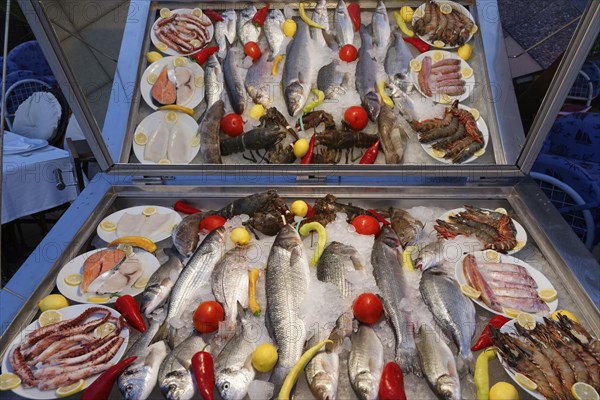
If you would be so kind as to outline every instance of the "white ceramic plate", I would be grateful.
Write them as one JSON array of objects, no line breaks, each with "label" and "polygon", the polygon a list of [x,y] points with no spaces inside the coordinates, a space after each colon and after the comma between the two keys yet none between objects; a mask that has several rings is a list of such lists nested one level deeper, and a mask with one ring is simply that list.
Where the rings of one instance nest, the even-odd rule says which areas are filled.
[{"label": "white ceramic plate", "polygon": [[[437,0],[437,4],[440,5],[446,3],[451,5],[453,9],[468,17],[471,21],[475,24],[474,18],[470,12],[462,5],[452,1]],[[419,15],[424,15],[426,3],[424,3],[416,9],[413,15],[412,24],[413,26],[420,19]],[[417,35],[424,41],[434,48],[433,41],[431,41],[425,36]],[[469,42],[472,38],[477,29],[472,29],[468,39],[465,43]],[[461,46],[455,45],[457,46],[448,46],[440,47],[443,49],[453,49]]]},{"label": "white ceramic plate", "polygon": [[[37,320],[27,326],[20,334],[16,335],[7,348],[8,350],[5,354],[2,363],[2,372],[14,372],[9,360],[9,356],[13,348],[24,339],[25,335],[39,328]],[[54,399],[58,397],[55,394],[55,389],[44,391],[34,388],[26,388],[20,386],[12,391],[20,396],[31,399]],[[64,308],[59,310],[63,317],[63,320],[74,318],[78,316],[90,307],[103,307],[110,311],[113,316],[117,318],[122,315],[118,312],[108,307],[97,305],[81,304]],[[124,354],[127,347],[129,336],[129,330],[125,325],[119,335],[125,339],[123,343],[111,361],[114,363],[118,362]],[[98,374],[85,379],[84,388],[87,388],[101,374]]]},{"label": "white ceramic plate", "polygon": [[[199,105],[204,97],[204,72],[201,66],[195,62],[189,60],[188,58],[171,56],[159,59],[147,67],[142,76],[140,84],[140,89],[142,97],[148,106],[157,111],[158,107],[152,98],[151,93],[153,85],[148,82],[148,77],[153,73],[157,78],[165,66],[167,66],[169,72],[174,71],[175,67],[174,63],[176,59],[182,60],[184,63],[181,67],[187,67],[192,71],[194,78],[194,85],[195,89],[194,94],[187,103],[181,105],[192,109]],[[202,83],[202,85],[196,84],[197,79]]]},{"label": "white ceramic plate", "polygon": [[[516,230],[516,234],[517,246],[511,250],[507,251],[507,254],[513,254],[521,250],[526,245],[527,241],[527,234],[525,230],[522,225],[515,220],[511,218],[512,223],[513,223]],[[467,210],[464,208],[455,208],[457,209],[450,210],[445,213],[438,218],[449,223],[449,218],[451,215],[455,215]],[[487,210],[490,211],[495,211],[493,210]]]},{"label": "white ceramic plate", "polygon": [[[173,209],[159,206],[153,206],[146,205],[142,206],[136,206],[117,211],[103,219],[103,221],[109,221],[115,224],[117,224],[122,215],[126,213],[135,214],[142,214],[144,209],[148,207],[152,207],[156,208],[156,213],[163,214],[171,213],[175,214],[173,225],[177,225],[182,219],[180,215],[176,212]],[[109,243],[118,238],[116,231],[108,232],[102,229],[99,224],[97,228],[97,233],[100,238],[106,242]],[[165,230],[159,234],[148,238],[153,241],[156,242],[169,238],[171,235],[172,227],[165,227]]]},{"label": "white ceramic plate", "polygon": [[[175,128],[176,123],[185,135],[181,137],[188,142],[191,149],[188,161],[184,164],[189,164],[197,154],[200,148],[199,144],[194,146],[193,143],[194,139],[197,134],[198,126],[197,122],[190,116],[184,113],[173,111],[156,111],[142,120],[137,127],[134,134],[140,132],[144,133],[149,139],[154,131],[161,122],[165,122],[170,130]],[[144,159],[144,153],[145,145],[138,145],[134,140],[133,145],[134,153],[140,162],[144,164],[158,164],[153,161]],[[170,122],[166,120],[167,113],[175,113],[178,117],[176,122]]]},{"label": "white ceramic plate", "polygon": [[[58,290],[66,297],[71,300],[80,303],[90,303],[88,300],[89,297],[103,297],[106,295],[97,295],[93,293],[82,293],[80,289],[80,285],[76,286],[68,285],[64,280],[67,275],[74,274],[83,274],[82,268],[85,261],[94,254],[106,248],[100,248],[83,254],[73,259],[63,266],[57,277],[56,281]],[[143,272],[139,279],[148,278],[159,268],[160,263],[155,256],[141,249],[134,248],[134,255],[141,263],[143,268]],[[144,288],[136,288],[132,286],[120,292],[119,295],[123,295],[127,294],[135,296],[144,291]],[[94,302],[94,304],[103,304],[114,303],[117,297],[110,297],[108,301],[101,303]]]},{"label": "white ceramic plate", "polygon": [[[468,63],[460,58],[457,54],[442,50],[431,50],[414,57],[421,62],[426,56],[433,57],[433,54],[439,52],[443,54],[443,59],[456,59],[460,60],[460,66],[459,73],[464,68],[471,68]],[[474,73],[468,78],[460,78],[465,81],[465,92],[459,96],[449,96],[450,103],[457,99],[462,102],[471,96],[475,88],[476,81]],[[442,95],[436,93],[432,93],[432,96],[426,96],[419,86],[418,79],[419,72],[414,72],[411,68],[410,73],[411,79],[419,92],[424,96],[431,99],[436,102],[441,103]],[[432,57],[432,65],[435,64]]]},{"label": "white ceramic plate", "polygon": [[[539,289],[554,288],[551,282],[546,278],[544,274],[529,265],[525,262],[513,256],[500,254],[500,262],[507,263],[516,264],[524,267],[536,283]],[[459,284],[462,285],[467,283],[463,270],[463,260],[469,254],[466,254],[456,263],[455,270],[456,279]],[[490,308],[482,301],[478,299],[470,299],[483,308],[495,314],[502,315],[508,318],[513,318],[505,314],[498,312]],[[558,303],[558,298],[551,302],[547,303],[551,313],[557,310]],[[489,262],[489,260],[484,260],[484,251],[472,253],[478,261],[484,261]]]},{"label": "white ceramic plate", "polygon": [[[210,43],[213,37],[214,31],[214,27],[212,23],[208,28],[209,37],[207,42],[202,46],[198,49],[189,53],[180,53],[172,48],[168,47],[164,50],[158,50],[166,54],[174,56],[189,55],[193,54],[199,51],[204,47]],[[155,33],[155,28],[161,19],[163,18],[159,16],[152,26],[150,33],[152,43],[156,47],[157,43],[161,42],[158,38]],[[172,14],[180,14],[191,13],[193,9],[183,8],[181,9],[170,10]],[[202,19],[206,21],[211,21],[206,15],[202,14]]]}]

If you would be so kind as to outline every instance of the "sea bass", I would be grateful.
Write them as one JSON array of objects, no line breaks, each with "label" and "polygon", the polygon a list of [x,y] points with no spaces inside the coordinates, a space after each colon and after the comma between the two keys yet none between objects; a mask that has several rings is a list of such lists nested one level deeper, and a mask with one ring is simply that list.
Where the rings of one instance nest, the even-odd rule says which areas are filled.
[{"label": "sea bass", "polygon": [[234,10],[226,10],[221,13],[222,21],[218,21],[214,23],[214,34],[217,45],[219,46],[218,55],[220,59],[224,59],[227,53],[228,45],[232,45],[236,38],[236,14]]},{"label": "sea bass", "polygon": [[225,87],[234,111],[238,114],[243,114],[246,106],[246,102],[247,98],[243,80],[241,75],[242,53],[240,49],[236,48],[233,48],[228,51],[223,64],[223,69],[225,80]]},{"label": "sea bass", "polygon": [[311,34],[312,38],[316,41],[319,46],[325,46],[334,39],[330,37],[329,18],[327,8],[327,0],[317,0],[312,16],[312,20],[316,23],[325,28],[323,29],[311,27]]},{"label": "sea bass", "polygon": [[379,1],[375,10],[372,16],[372,28],[374,39],[374,43],[377,47],[382,48],[386,48],[389,42],[390,34],[391,30],[387,10],[383,1]]},{"label": "sea bass", "polygon": [[444,262],[444,241],[438,239],[430,243],[421,249],[417,258],[416,268],[420,269],[424,271],[429,268],[434,267],[440,265]]},{"label": "sea bass", "polygon": [[253,101],[258,104],[262,104],[266,108],[270,107],[270,106],[273,101],[273,94],[275,90],[279,90],[279,82],[276,82],[272,74],[273,62],[269,61],[271,54],[269,51],[265,51],[265,52],[260,59],[252,63],[247,72],[245,80],[245,87],[248,94]]},{"label": "sea bass", "polygon": [[205,82],[205,94],[207,106],[207,111],[217,101],[222,99],[222,95],[224,88],[224,80],[223,71],[220,62],[214,54],[209,57],[209,58],[205,67],[205,74],[204,78]]},{"label": "sea bass", "polygon": [[285,37],[282,30],[282,25],[285,20],[285,18],[281,10],[277,9],[271,9],[267,15],[263,27],[267,42],[271,50],[271,54],[268,59],[272,60],[283,51],[283,43]]},{"label": "sea bass", "polygon": [[248,301],[248,288],[249,284],[248,271],[248,260],[246,256],[247,249],[243,247],[236,247],[227,252],[216,265],[212,273],[211,280],[212,290],[216,300],[223,306],[225,313],[225,322],[228,330],[235,331],[237,317],[238,315],[238,302],[243,308],[247,307]]},{"label": "sea bass", "polygon": [[402,34],[396,30],[393,33],[393,41],[388,49],[384,63],[385,71],[391,83],[398,88],[406,90],[410,83],[409,72],[409,65],[410,61],[413,57],[408,46],[402,38]]},{"label": "sea bass", "polygon": [[345,94],[349,86],[350,78],[351,80],[350,73],[346,72],[342,72],[339,68],[340,64],[339,60],[334,60],[330,63],[319,70],[317,81],[317,87],[324,92],[326,99],[334,99]]},{"label": "sea bass", "polygon": [[415,244],[419,237],[424,227],[422,222],[412,217],[407,211],[395,207],[392,212],[391,222],[391,226],[398,236],[401,244],[404,247]]},{"label": "sea bass", "polygon": [[[412,329],[413,324],[410,304],[416,298],[412,293],[406,277],[410,272],[403,270],[400,260],[401,249],[399,239],[389,225],[383,227],[373,246],[372,257],[373,272],[377,285],[381,291],[384,309],[395,335],[396,341],[395,359],[405,373],[411,372],[417,375],[421,375],[416,353],[416,349]],[[403,301],[408,302],[408,306],[400,306]]]},{"label": "sea bass", "polygon": [[228,342],[216,358],[215,363],[215,381],[217,389],[224,400],[242,400],[247,394],[249,385],[254,379],[255,371],[251,364],[252,354],[255,347],[253,343],[248,340],[247,336],[245,321],[241,321],[242,329],[238,329],[238,333]]},{"label": "sea bass", "polygon": [[381,139],[381,143],[385,156],[386,164],[398,164],[402,161],[408,138],[406,131],[408,124],[401,116],[397,116],[392,109],[386,106],[381,109],[378,120],[379,134]]},{"label": "sea bass", "polygon": [[343,0],[339,0],[334,13],[334,23],[336,35],[336,39],[340,48],[345,45],[354,43],[354,25],[348,11],[345,3]]},{"label": "sea bass", "polygon": [[[324,348],[316,355],[311,360],[305,368],[305,373],[311,392],[317,400],[335,400],[339,381],[339,355],[337,351],[328,351]],[[318,332],[307,343],[307,349],[317,344],[321,341],[327,339],[327,336],[320,336]]]},{"label": "sea bass", "polygon": [[257,11],[256,7],[252,5],[249,5],[239,13],[237,25],[237,33],[239,38],[243,45],[249,42],[258,42],[258,38],[261,32],[261,28],[256,26],[252,21],[253,18]]},{"label": "sea bass", "polygon": [[158,377],[158,385],[165,398],[169,400],[188,400],[193,398],[195,392],[192,377],[190,372],[191,358],[195,353],[203,350],[206,344],[200,335],[194,332],[186,339],[168,354],[160,366]]},{"label": "sea bass", "polygon": [[352,345],[348,361],[349,376],[352,387],[357,396],[362,400],[374,400],[378,398],[379,383],[381,378],[384,363],[383,350],[383,346],[379,338],[372,328],[365,325],[361,325],[357,333],[352,335]]},{"label": "sea bass", "polygon": [[182,262],[179,256],[166,250],[165,253],[169,252],[169,257],[167,261],[160,266],[151,276],[142,294],[140,305],[140,309],[148,318],[155,309],[159,307],[168,299],[172,289],[183,267]]},{"label": "sea bass", "polygon": [[379,115],[381,108],[381,99],[377,90],[378,63],[372,53],[373,49],[372,37],[365,26],[361,24],[360,31],[361,40],[362,44],[359,51],[357,67],[356,68],[356,88],[361,99],[362,104],[371,120],[376,121]]},{"label": "sea bass", "polygon": [[222,164],[219,141],[220,122],[224,114],[224,103],[222,100],[218,100],[206,111],[202,120],[199,125],[197,132],[200,137],[200,162],[207,164]]}]

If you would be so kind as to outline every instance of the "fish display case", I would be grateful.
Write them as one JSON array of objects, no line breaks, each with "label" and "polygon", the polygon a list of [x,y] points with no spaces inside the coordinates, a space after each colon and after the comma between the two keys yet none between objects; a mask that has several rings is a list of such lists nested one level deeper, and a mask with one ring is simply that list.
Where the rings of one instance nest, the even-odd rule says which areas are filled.
[{"label": "fish display case", "polygon": [[[575,34],[550,87],[531,130],[526,137],[520,123],[499,20],[485,14],[497,9],[496,1],[459,2],[468,8],[480,30],[473,35],[474,56],[469,62],[475,74],[483,79],[469,107],[477,108],[487,124],[490,139],[484,155],[467,164],[441,164],[423,152],[422,162],[372,165],[346,164],[257,164],[239,161],[217,165],[194,162],[185,165],[140,163],[133,148],[139,122],[152,113],[152,107],[141,99],[140,78],[148,66],[144,54],[154,49],[150,31],[162,9],[209,8],[215,10],[242,9],[248,4],[220,2],[216,3],[131,1],[115,77],[114,90],[103,128],[99,128],[70,63],[58,41],[52,22],[44,10],[44,2],[20,1],[58,79],[71,100],[71,105],[103,171],[91,182],[0,293],[2,330],[0,353],[3,361],[2,372],[12,369],[9,356],[28,326],[35,331],[40,313],[38,302],[50,293],[62,293],[74,304],[96,302],[65,283],[68,275],[77,274],[87,258],[119,236],[132,235],[142,231],[156,243],[153,258],[162,265],[171,251],[193,250],[197,242],[204,243],[205,235],[198,236],[198,223],[174,206],[180,199],[195,209],[214,210],[227,218],[224,251],[234,248],[229,236],[234,227],[246,226],[251,233],[250,242],[255,253],[247,265],[260,269],[257,298],[265,315],[269,296],[265,287],[267,262],[274,241],[284,221],[297,224],[286,209],[299,198],[314,206],[318,217],[324,206],[334,205],[334,212],[321,219],[329,240],[355,247],[368,275],[346,279],[362,291],[375,291],[386,300],[371,257],[375,239],[373,235],[361,235],[336,210],[349,216],[375,210],[394,225],[394,209],[404,210],[422,223],[415,245],[421,253],[429,243],[437,243],[438,233],[457,247],[445,245],[440,268],[463,284],[468,277],[460,274],[468,252],[482,249],[486,241],[479,236],[472,241],[453,238],[441,227],[469,206],[508,220],[515,235],[513,245],[496,248],[524,268],[540,289],[554,288],[558,297],[544,305],[549,311],[570,310],[593,337],[600,337],[600,288],[598,264],[535,183],[527,175],[576,73],[598,31],[596,24],[600,6],[591,1]],[[307,304],[303,321],[317,324],[335,321],[327,311],[329,299],[338,300],[316,283],[315,267],[310,267],[312,279],[307,293],[317,299]],[[173,226],[180,233],[185,220],[194,228],[190,233],[173,236],[144,225],[118,227],[127,212],[148,216],[165,215],[164,208],[173,216],[156,224]],[[340,351],[338,398],[357,398],[347,372],[350,341],[346,339]],[[393,326],[382,320],[374,325],[386,363],[395,359]],[[437,398],[425,379],[405,372],[406,398]],[[473,342],[496,312],[480,296],[474,305]],[[401,304],[402,313],[428,314],[424,291],[418,281],[407,281],[419,304]],[[3,394],[2,398],[55,398],[54,390],[33,393],[21,387]],[[489,372],[490,382],[512,382],[512,377],[498,360],[491,360]],[[471,375],[461,374],[462,398],[477,398]],[[315,234],[308,234],[302,241],[307,258],[313,257],[320,245]],[[295,398],[314,398],[303,373],[296,384]],[[263,373],[256,373],[251,398],[261,398],[265,391],[255,383],[269,380]],[[260,217],[247,196],[276,192],[275,197],[260,197]],[[191,332],[190,307],[179,321],[182,334]],[[515,383],[521,398],[542,398],[539,391],[530,391]],[[361,2],[364,20],[370,20],[376,2]],[[421,2],[385,2],[390,13],[404,5],[421,6]],[[131,347],[141,336],[135,329],[128,328],[126,349]],[[485,92],[492,86],[503,92],[493,101],[484,101]],[[197,296],[205,300],[217,297],[203,286]],[[162,398],[160,384],[156,384],[148,398]],[[143,295],[133,287],[126,289],[140,301]],[[116,384],[109,398],[123,398]],[[204,112],[202,102],[193,113],[195,120]],[[415,317],[419,322],[437,326],[437,321]],[[264,317],[255,322],[265,336]],[[112,310],[114,301],[97,295]],[[126,107],[114,96],[126,96]],[[272,8],[283,8],[284,3],[271,3]],[[272,223],[275,216],[275,231],[267,233]],[[424,151],[418,143],[413,143],[417,151]],[[145,269],[141,275],[150,275],[152,270]],[[286,3],[296,10],[298,3]],[[337,5],[327,2],[328,10]],[[214,336],[202,335],[207,341]]]}]

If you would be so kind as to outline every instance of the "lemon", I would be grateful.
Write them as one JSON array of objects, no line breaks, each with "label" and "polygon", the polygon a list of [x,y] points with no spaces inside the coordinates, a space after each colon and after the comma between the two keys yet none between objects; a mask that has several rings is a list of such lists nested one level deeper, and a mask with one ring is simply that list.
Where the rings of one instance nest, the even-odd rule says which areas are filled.
[{"label": "lemon", "polygon": [[148,283],[149,279],[148,277],[141,277],[134,283],[133,287],[136,288],[141,289],[146,287]]},{"label": "lemon", "polygon": [[551,315],[552,319],[553,319],[557,321],[559,320],[559,315],[563,315],[570,319],[571,320],[577,323],[579,323],[578,319],[574,314],[569,311],[565,310],[555,310]]},{"label": "lemon", "polygon": [[302,138],[301,138],[294,143],[293,149],[294,155],[298,158],[305,156],[309,149],[309,143],[306,139]]},{"label": "lemon", "polygon": [[440,51],[437,51],[432,54],[432,60],[433,62],[437,62],[441,61],[444,57],[444,53]]},{"label": "lemon", "polygon": [[199,17],[202,17],[203,13],[201,9],[197,8],[194,8],[192,11],[192,15]]},{"label": "lemon", "polygon": [[520,373],[516,373],[514,376],[515,381],[525,388],[525,389],[532,390],[532,391],[537,389],[537,384],[533,381],[524,375]]},{"label": "lemon", "polygon": [[459,57],[466,61],[471,57],[472,53],[472,47],[467,43],[458,48],[457,53]]},{"label": "lemon", "polygon": [[190,41],[190,45],[195,49],[197,49],[203,44],[198,39],[193,39]]},{"label": "lemon", "polygon": [[576,382],[571,388],[571,392],[576,400],[596,400],[600,399],[600,396],[596,390],[590,385],[586,383],[582,382]]},{"label": "lemon", "polygon": [[143,213],[143,215],[148,216],[155,214],[157,210],[156,209],[155,207],[151,206],[149,207],[144,208]]},{"label": "lemon", "polygon": [[550,302],[554,301],[557,297],[557,291],[551,288],[547,288],[543,289],[540,289],[538,292],[539,297],[545,302]]},{"label": "lemon", "polygon": [[51,310],[55,310],[63,308],[69,306],[69,302],[63,295],[59,294],[50,294],[38,302],[38,306],[41,311]]},{"label": "lemon", "polygon": [[98,338],[103,338],[105,337],[114,331],[115,331],[116,327],[113,323],[107,322],[106,322],[97,327],[94,331],[94,335]]},{"label": "lemon", "polygon": [[127,256],[131,255],[133,252],[133,247],[129,244],[122,243],[117,246],[117,249],[122,250],[125,254]]},{"label": "lemon", "polygon": [[64,282],[67,284],[71,286],[77,286],[81,284],[82,279],[82,275],[80,274],[74,273],[76,274],[70,274],[66,276],[65,275]]},{"label": "lemon", "polygon": [[192,139],[191,143],[191,147],[196,147],[200,145],[200,135],[195,135]]},{"label": "lemon", "polygon": [[183,57],[176,57],[173,59],[173,63],[175,67],[180,67],[184,66],[187,62],[187,59]]},{"label": "lemon", "polygon": [[195,78],[194,83],[197,88],[201,88],[204,87],[204,76],[200,75]]},{"label": "lemon", "polygon": [[415,72],[419,72],[421,69],[422,65],[421,61],[420,61],[416,59],[412,59],[409,64],[411,71]]},{"label": "lemon", "polygon": [[168,47],[165,43],[161,42],[156,42],[155,45],[156,48],[161,51],[164,51],[168,49]]},{"label": "lemon", "polygon": [[446,153],[442,150],[434,149],[432,147],[432,155],[437,158],[444,158],[445,154]]},{"label": "lemon", "polygon": [[79,381],[73,384],[66,386],[58,387],[55,393],[57,397],[65,397],[70,396],[82,390],[85,384],[85,383],[84,379],[80,379]]},{"label": "lemon", "polygon": [[424,15],[424,7],[419,7],[414,11],[414,15],[419,18],[422,18]]},{"label": "lemon", "polygon": [[485,148],[482,148],[478,150],[474,153],[473,152],[473,156],[478,157],[479,157],[485,153]]},{"label": "lemon", "polygon": [[439,99],[439,102],[443,104],[450,104],[452,100],[452,99],[449,95],[445,94],[442,94]]},{"label": "lemon", "polygon": [[162,8],[159,13],[160,17],[163,18],[167,18],[171,16],[172,15],[171,11],[167,8]]},{"label": "lemon", "polygon": [[474,299],[478,299],[482,293],[469,285],[465,284],[461,286],[461,292],[466,296]]},{"label": "lemon", "polygon": [[439,48],[441,48],[445,46],[445,42],[444,42],[440,40],[436,40],[433,42],[433,46]]},{"label": "lemon", "polygon": [[472,115],[475,120],[478,120],[480,117],[480,113],[478,109],[474,108],[470,108],[469,111]]},{"label": "lemon", "polygon": [[473,69],[469,67],[466,67],[461,69],[461,73],[463,78],[467,79],[473,76]]},{"label": "lemon", "polygon": [[55,310],[48,310],[43,312],[40,316],[38,320],[39,326],[42,327],[56,323],[62,321],[62,314],[59,312]]},{"label": "lemon", "polygon": [[290,208],[291,212],[295,215],[300,217],[304,217],[307,215],[308,211],[308,206],[306,202],[302,200],[297,200],[292,203],[292,204]]},{"label": "lemon", "polygon": [[249,116],[252,118],[258,120],[267,112],[262,104],[254,104],[256,105],[252,106],[249,112]]},{"label": "lemon", "polygon": [[494,210],[495,212],[500,213],[506,215],[507,215],[507,210],[504,208],[500,207]]},{"label": "lemon", "polygon": [[105,303],[109,301],[111,299],[108,297],[92,296],[87,299],[88,302],[93,303]]},{"label": "lemon", "polygon": [[108,220],[105,220],[100,223],[100,228],[105,231],[108,232],[112,232],[116,230],[116,224]]},{"label": "lemon", "polygon": [[485,250],[483,255],[486,262],[493,262],[495,263],[500,262],[500,254],[494,250]]},{"label": "lemon", "polygon": [[278,360],[278,352],[276,348],[271,344],[262,344],[256,348],[252,356],[252,364],[255,369],[260,372],[267,372],[273,369],[276,364]]},{"label": "lemon", "polygon": [[141,132],[137,132],[136,134],[135,132],[134,139],[135,143],[141,146],[145,145],[146,144],[148,140],[148,136],[145,133]]},{"label": "lemon", "polygon": [[230,235],[230,239],[232,240],[234,244],[243,246],[248,244],[249,243],[251,238],[249,232],[243,227],[238,227],[234,229],[233,229]]},{"label": "lemon", "polygon": [[404,21],[404,22],[409,23],[411,22],[414,14],[414,12],[412,8],[408,6],[403,6],[402,8],[401,6],[400,12],[401,16]]},{"label": "lemon", "polygon": [[147,53],[146,54],[146,58],[149,63],[153,63],[158,60],[164,57],[159,53],[155,51],[151,51]]},{"label": "lemon", "polygon": [[0,391],[3,391],[15,389],[21,384],[21,380],[16,374],[8,372],[0,374]]},{"label": "lemon", "polygon": [[165,165],[170,165],[171,163],[171,161],[167,159],[162,159],[158,161],[158,164]]},{"label": "lemon", "polygon": [[470,31],[470,34],[473,35],[477,32],[479,28],[478,27],[476,24],[474,24]]},{"label": "lemon", "polygon": [[292,19],[286,19],[282,24],[282,28],[284,35],[290,37],[295,35],[297,29],[297,25],[295,21]]},{"label": "lemon", "polygon": [[525,312],[522,312],[517,315],[516,320],[517,318],[517,323],[527,330],[531,330],[535,328],[536,324],[536,321],[533,315],[530,314]]},{"label": "lemon", "polygon": [[521,312],[522,311],[512,308],[510,308],[506,307],[508,308],[503,308],[503,313],[512,318],[516,318]]},{"label": "lemon", "polygon": [[147,81],[150,85],[154,85],[158,77],[157,75],[153,73],[149,73],[147,77]]},{"label": "lemon", "polygon": [[512,250],[517,251],[525,247],[525,241],[519,240],[518,239],[517,244]]},{"label": "lemon", "polygon": [[170,111],[165,114],[165,119],[167,122],[174,123],[178,120],[178,116],[176,112]]},{"label": "lemon", "polygon": [[452,13],[453,9],[451,5],[447,3],[442,3],[439,8],[442,14],[448,14]]},{"label": "lemon", "polygon": [[505,382],[498,382],[492,386],[489,393],[489,400],[519,400],[519,395],[517,389],[512,384]]}]

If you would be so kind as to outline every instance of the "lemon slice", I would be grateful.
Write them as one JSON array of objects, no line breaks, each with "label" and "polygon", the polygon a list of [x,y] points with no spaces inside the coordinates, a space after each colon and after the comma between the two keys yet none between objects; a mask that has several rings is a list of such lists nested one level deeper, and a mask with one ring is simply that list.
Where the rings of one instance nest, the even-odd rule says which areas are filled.
[{"label": "lemon slice", "polygon": [[466,67],[461,69],[461,73],[463,78],[467,79],[473,76],[473,69],[469,67]]},{"label": "lemon slice", "polygon": [[88,302],[93,303],[105,303],[109,301],[111,299],[108,297],[92,296],[87,299]]},{"label": "lemon slice", "polygon": [[507,210],[504,208],[500,207],[494,210],[495,212],[500,213],[506,215],[507,215]]},{"label": "lemon slice", "polygon": [[599,400],[600,396],[596,390],[590,385],[586,383],[582,382],[576,382],[571,389],[572,394],[576,400]]},{"label": "lemon slice", "polygon": [[433,46],[439,48],[443,48],[445,46],[445,42],[444,42],[440,40],[437,40],[433,42]]},{"label": "lemon slice", "polygon": [[472,115],[475,120],[478,120],[480,117],[480,113],[478,109],[474,108],[470,108],[469,111]]},{"label": "lemon slice", "polygon": [[443,104],[450,104],[452,100],[452,99],[449,95],[445,94],[442,94],[439,99],[439,102]]},{"label": "lemon slice", "polygon": [[415,16],[419,18],[422,18],[424,15],[424,7],[420,7],[415,10],[414,15]]},{"label": "lemon slice", "polygon": [[119,244],[117,247],[117,249],[122,250],[125,254],[127,256],[131,255],[133,252],[133,247],[129,244]]},{"label": "lemon slice", "polygon": [[191,147],[196,147],[200,145],[200,135],[195,135],[192,139],[191,143]]},{"label": "lemon slice", "polygon": [[146,144],[148,140],[148,136],[145,133],[141,132],[136,132],[134,136],[134,142],[139,145],[142,146]]},{"label": "lemon slice", "polygon": [[170,160],[166,159],[163,159],[159,160],[158,164],[165,165],[167,165],[172,164]]},{"label": "lemon slice", "polygon": [[556,320],[557,322],[559,319],[559,315],[563,315],[575,322],[580,323],[578,319],[574,314],[569,311],[565,310],[555,310],[551,315],[552,319]]},{"label": "lemon slice", "polygon": [[539,297],[545,302],[550,302],[554,301],[557,297],[557,291],[551,288],[547,288],[543,289],[540,289],[538,292]]},{"label": "lemon slice", "polygon": [[433,62],[437,62],[441,61],[444,57],[444,53],[440,51],[437,51],[432,54],[432,60]]},{"label": "lemon slice", "polygon": [[168,49],[168,47],[165,43],[161,42],[156,42],[155,45],[156,48],[161,51],[164,51]]},{"label": "lemon slice", "polygon": [[105,220],[100,223],[100,228],[105,231],[108,232],[112,232],[116,230],[116,224],[113,223],[113,222],[106,220]]},{"label": "lemon slice", "polygon": [[203,13],[201,9],[199,8],[194,8],[192,11],[192,15],[199,17],[202,17]]},{"label": "lemon slice", "polygon": [[194,83],[197,88],[201,88],[204,87],[204,76],[200,75],[195,78]]},{"label": "lemon slice", "polygon": [[115,331],[116,327],[113,323],[107,322],[106,322],[97,327],[94,331],[94,335],[98,338],[103,338]]},{"label": "lemon slice", "polygon": [[517,317],[522,311],[512,308],[503,308],[503,313],[512,318],[513,318]]},{"label": "lemon slice", "polygon": [[473,152],[473,156],[478,157],[482,156],[485,152],[485,148],[482,148],[478,150],[474,153]]},{"label": "lemon slice", "polygon": [[143,210],[143,214],[146,216],[149,216],[155,214],[156,212],[157,211],[155,207],[149,206],[151,207],[147,207]]},{"label": "lemon slice", "polygon": [[65,397],[70,396],[82,390],[85,384],[85,383],[84,379],[80,379],[79,381],[73,384],[57,388],[56,392],[55,393],[57,397]]},{"label": "lemon slice", "polygon": [[500,262],[500,255],[497,251],[489,249],[484,251],[484,260],[487,262],[491,262],[496,263]]},{"label": "lemon slice", "polygon": [[179,67],[183,66],[187,63],[187,59],[179,56],[174,58],[173,63],[175,67]]},{"label": "lemon slice", "polygon": [[43,312],[40,316],[38,320],[40,327],[42,327],[56,323],[62,321],[63,318],[61,313],[59,311],[53,310],[48,310]]},{"label": "lemon slice", "polygon": [[176,112],[170,111],[165,114],[165,121],[169,122],[170,123],[174,123],[178,120],[178,116]]},{"label": "lemon slice", "polygon": [[520,250],[524,247],[525,247],[526,242],[522,240],[518,240],[517,243],[517,245],[511,250],[516,251]]},{"label": "lemon slice", "polygon": [[441,13],[444,14],[448,14],[452,13],[453,9],[451,5],[447,3],[442,3],[439,8]]},{"label": "lemon slice", "polygon": [[461,292],[466,296],[474,299],[478,299],[481,295],[481,292],[477,290],[469,285],[465,284],[464,284],[462,285],[461,286]]},{"label": "lemon slice", "polygon": [[21,384],[21,380],[16,374],[8,372],[0,374],[0,391],[12,390],[17,388]]},{"label": "lemon slice", "polygon": [[525,312],[522,312],[517,315],[517,323],[527,330],[532,330],[534,329],[536,325],[536,321],[533,315],[530,314]]},{"label": "lemon slice", "polygon": [[80,274],[74,273],[76,274],[70,274],[66,276],[65,275],[64,282],[67,284],[71,286],[77,286],[81,284],[82,279],[82,275]]},{"label": "lemon slice", "polygon": [[149,73],[147,77],[147,80],[148,84],[153,85],[156,81],[158,77],[157,75],[153,73]]},{"label": "lemon slice", "polygon": [[192,47],[196,49],[200,47],[203,44],[197,39],[193,39],[190,41],[190,45],[192,45]]},{"label": "lemon slice", "polygon": [[416,59],[412,59],[409,64],[410,68],[413,72],[419,72],[421,69],[422,65],[421,61]]},{"label": "lemon slice", "polygon": [[537,384],[533,381],[524,375],[520,373],[516,373],[514,376],[515,381],[525,388],[525,389],[532,390],[532,391],[537,389]]},{"label": "lemon slice", "polygon": [[163,18],[167,18],[171,16],[172,14],[172,12],[167,8],[162,8],[159,13],[160,17]]},{"label": "lemon slice", "polygon": [[478,27],[476,24],[474,24],[470,31],[470,34],[473,35],[477,32],[479,28]]},{"label": "lemon slice", "polygon": [[141,289],[146,287],[148,283],[149,279],[148,277],[141,277],[134,283],[133,287],[136,288]]},{"label": "lemon slice", "polygon": [[431,151],[433,156],[437,158],[444,158],[445,154],[445,152],[441,150],[431,148],[433,149]]}]

